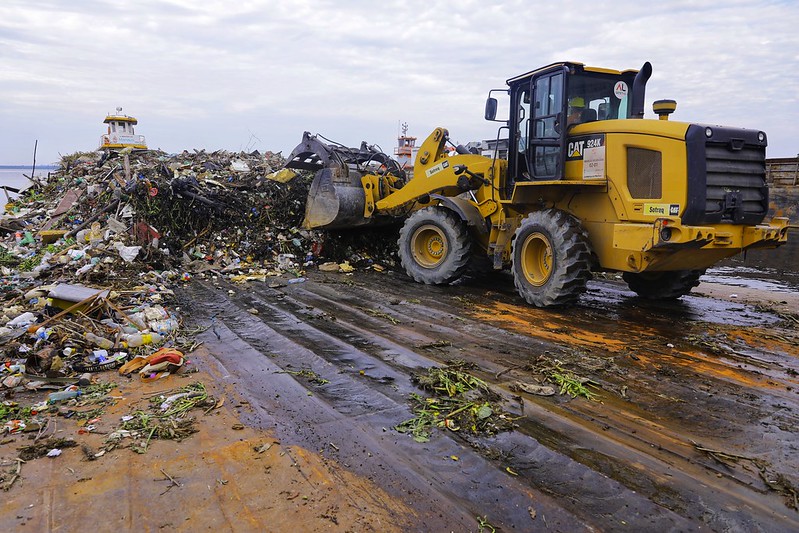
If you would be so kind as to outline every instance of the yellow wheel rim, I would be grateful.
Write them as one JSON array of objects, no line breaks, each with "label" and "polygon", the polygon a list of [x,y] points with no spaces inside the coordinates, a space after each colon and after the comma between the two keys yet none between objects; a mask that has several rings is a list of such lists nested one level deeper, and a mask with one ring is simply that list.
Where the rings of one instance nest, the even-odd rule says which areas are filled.
[{"label": "yellow wheel rim", "polygon": [[448,248],[446,236],[440,228],[436,226],[427,224],[419,227],[413,234],[411,240],[411,251],[416,262],[421,266],[425,268],[433,268],[441,264],[446,257]]},{"label": "yellow wheel rim", "polygon": [[534,286],[541,286],[545,284],[551,276],[553,264],[553,253],[552,246],[549,239],[541,233],[536,232],[529,235],[522,246],[521,253],[521,265],[524,276],[529,283]]}]

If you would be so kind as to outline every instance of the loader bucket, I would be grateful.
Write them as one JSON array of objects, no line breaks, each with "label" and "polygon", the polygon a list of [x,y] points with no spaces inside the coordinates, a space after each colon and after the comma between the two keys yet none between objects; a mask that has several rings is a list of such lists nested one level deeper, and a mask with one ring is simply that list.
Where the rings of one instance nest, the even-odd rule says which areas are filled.
[{"label": "loader bucket", "polygon": [[327,167],[320,170],[316,173],[309,190],[303,226],[308,229],[318,228],[331,229],[338,229],[354,227],[369,224],[371,220],[364,217],[364,191],[360,183],[360,176],[358,172],[352,171],[358,178],[357,184],[346,181],[337,180],[336,175],[340,169]]},{"label": "loader bucket", "polygon": [[289,155],[285,168],[315,171],[314,178],[309,190],[303,227],[310,229],[345,229],[370,224],[375,220],[364,216],[365,194],[361,181],[361,177],[372,170],[375,165],[389,169],[398,176],[404,174],[397,162],[364,142],[360,148],[349,148],[339,144],[323,142],[315,135],[305,132],[302,141]]}]

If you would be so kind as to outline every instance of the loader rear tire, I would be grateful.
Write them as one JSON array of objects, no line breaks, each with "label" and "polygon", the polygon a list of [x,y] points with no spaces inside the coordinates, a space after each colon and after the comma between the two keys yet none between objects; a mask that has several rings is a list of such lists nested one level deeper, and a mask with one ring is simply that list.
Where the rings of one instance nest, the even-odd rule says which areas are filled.
[{"label": "loader rear tire", "polygon": [[547,209],[531,213],[524,219],[515,233],[512,248],[513,258],[511,267],[515,285],[519,293],[528,303],[537,307],[552,307],[572,304],[585,292],[588,280],[592,278],[591,269],[594,259],[588,240],[578,220],[564,212],[556,209]]},{"label": "loader rear tire", "polygon": [[693,287],[698,286],[700,276],[704,274],[706,270],[684,270],[665,272],[654,272],[636,273],[626,272],[621,275],[629,288],[642,298],[657,300],[663,300],[676,299],[689,293]]},{"label": "loader rear tire", "polygon": [[400,260],[408,275],[419,283],[430,284],[449,284],[462,276],[468,266],[471,253],[471,238],[465,223],[454,212],[434,205],[417,211],[406,220],[401,230],[398,242]]}]

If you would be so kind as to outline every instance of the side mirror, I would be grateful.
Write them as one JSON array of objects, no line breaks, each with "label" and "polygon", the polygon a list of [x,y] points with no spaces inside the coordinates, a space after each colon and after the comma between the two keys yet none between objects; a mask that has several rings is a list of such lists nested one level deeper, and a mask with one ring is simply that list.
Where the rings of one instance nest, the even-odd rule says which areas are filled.
[{"label": "side mirror", "polygon": [[498,104],[497,99],[493,98],[494,97],[490,97],[486,100],[485,111],[485,119],[489,121],[495,120],[497,112]]}]

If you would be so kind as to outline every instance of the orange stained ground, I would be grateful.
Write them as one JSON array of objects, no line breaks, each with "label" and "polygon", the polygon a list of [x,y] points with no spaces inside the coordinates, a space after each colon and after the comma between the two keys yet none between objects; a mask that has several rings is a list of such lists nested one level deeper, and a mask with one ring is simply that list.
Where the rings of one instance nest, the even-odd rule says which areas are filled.
[{"label": "orange stained ground", "polygon": [[[227,404],[204,416],[202,411],[192,413],[198,417],[197,433],[182,441],[152,440],[143,455],[126,448],[114,449],[96,460],[88,461],[80,447],[64,448],[61,457],[35,459],[21,465],[20,477],[4,495],[0,509],[0,531],[78,531],[90,526],[94,532],[179,530],[264,531],[400,531],[413,511],[370,481],[350,473],[331,460],[302,448],[282,445],[267,433],[241,425]],[[114,423],[134,408],[145,408],[149,394],[209,378],[201,372],[189,378],[173,376],[155,383],[121,382],[122,388],[111,392],[125,397],[103,415],[96,433],[78,434],[79,426],[73,419],[56,419],[55,437],[71,437],[97,451]],[[19,448],[31,443],[34,434],[17,435],[0,443],[0,458],[6,466],[17,456]],[[122,379],[109,371],[102,378]]]},{"label": "orange stained ground", "polygon": [[[637,323],[627,322],[623,324],[624,333],[619,333],[619,328],[604,328],[610,331],[590,330],[579,323],[569,322],[569,316],[555,312],[502,302],[492,302],[488,304],[475,304],[469,308],[475,318],[522,334],[560,344],[589,350],[600,348],[612,355],[634,347],[638,365],[645,366],[668,364],[686,369],[694,373],[712,376],[743,386],[756,388],[783,389],[787,386],[798,384],[797,379],[783,376],[776,381],[761,373],[754,373],[738,360],[732,360],[726,356],[700,351],[686,351],[664,345],[662,334],[654,329]],[[725,335],[727,339],[740,339],[748,345],[770,352],[783,353],[796,358],[799,350],[792,339],[770,336],[761,328],[748,328],[714,325],[712,333]]]}]

